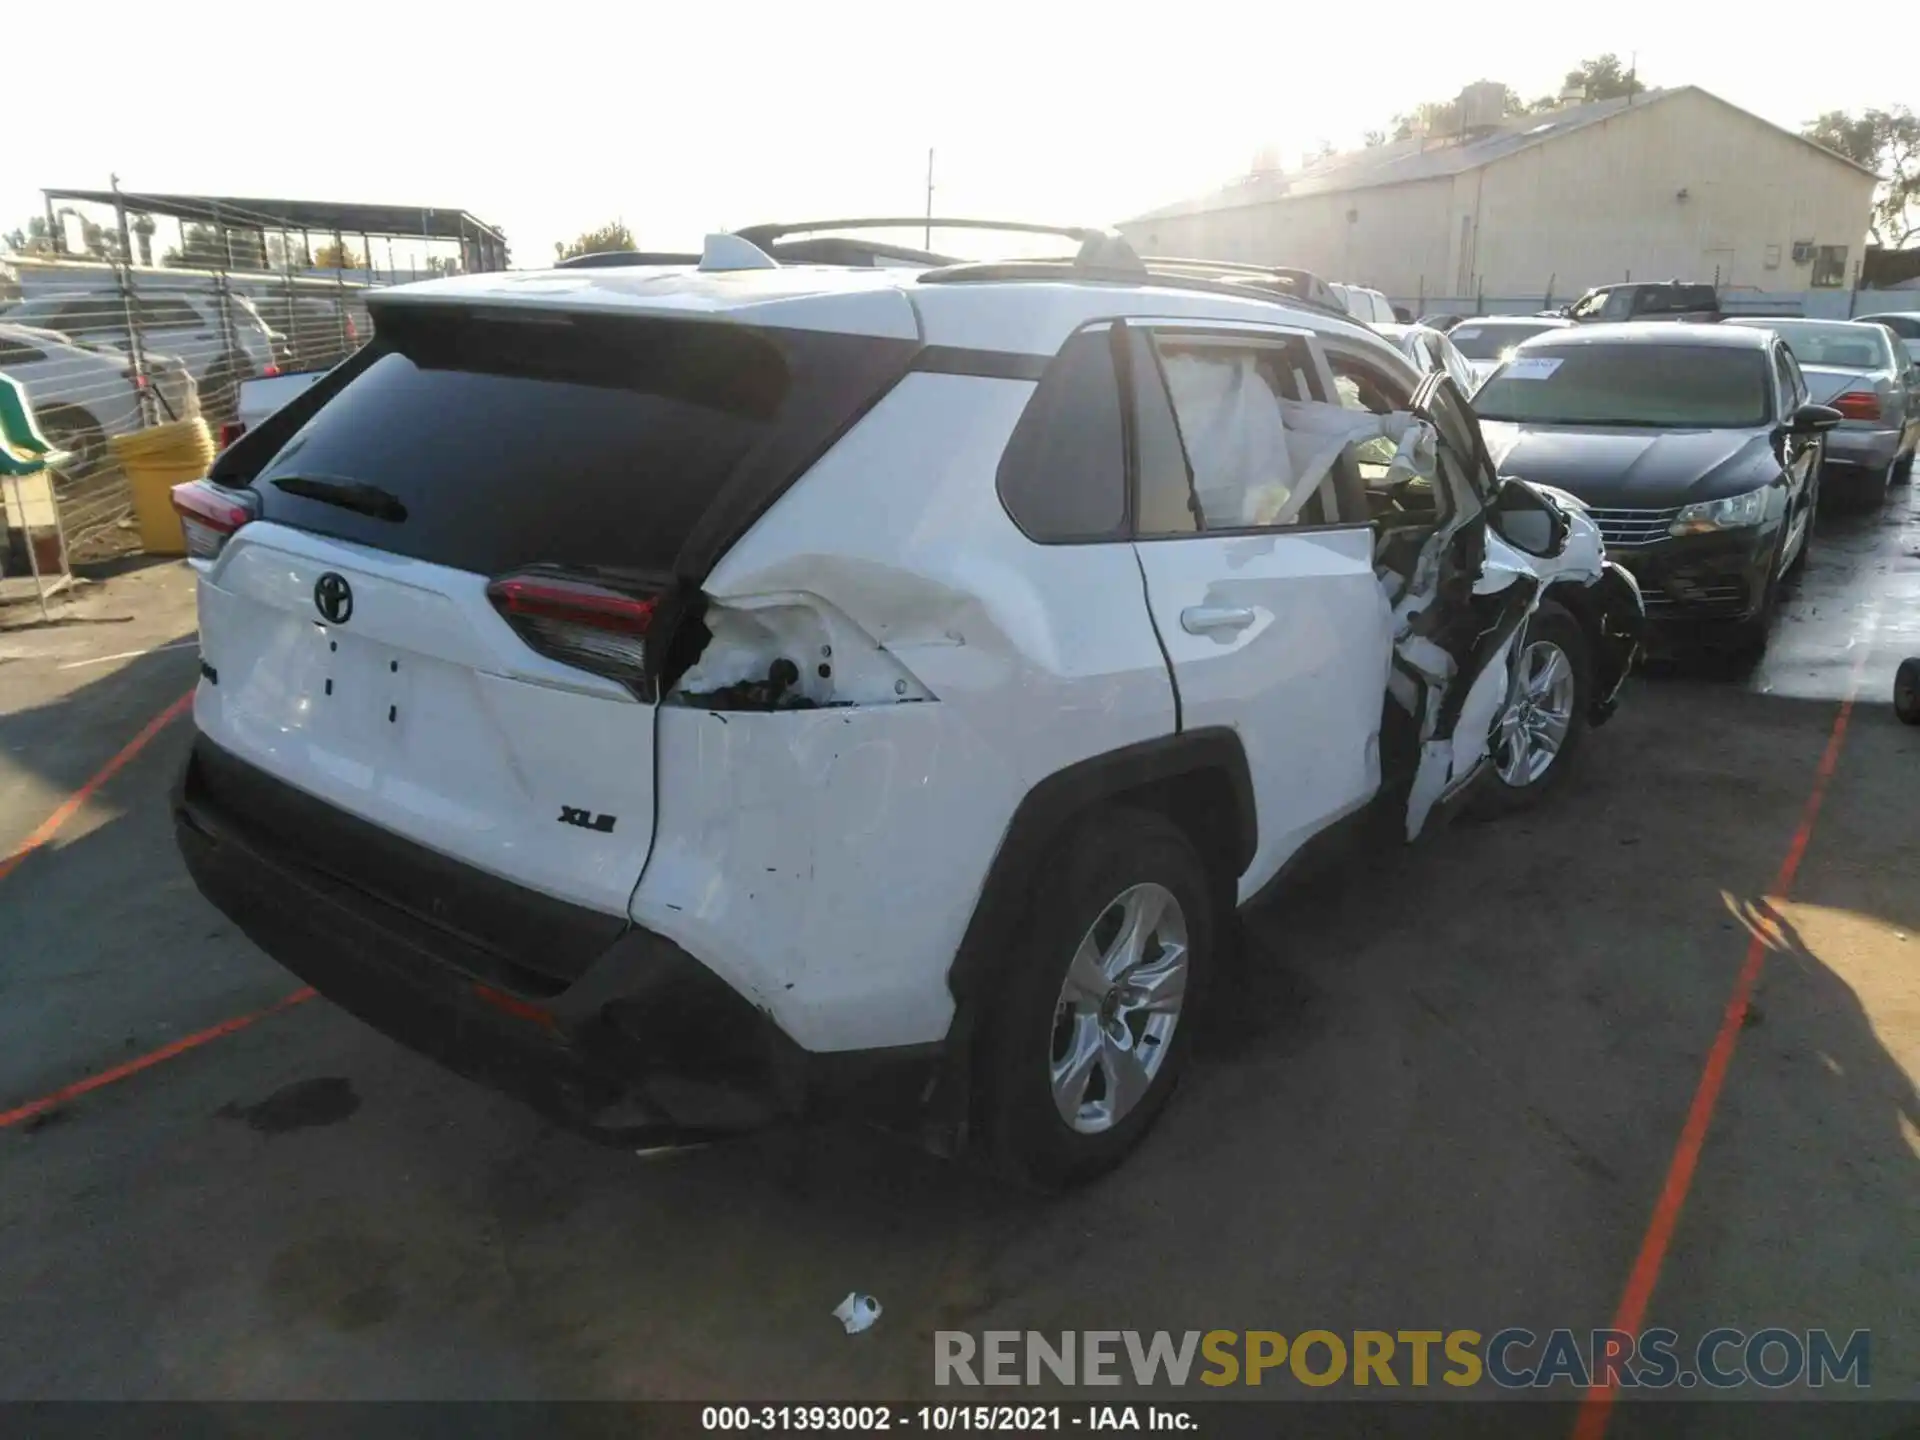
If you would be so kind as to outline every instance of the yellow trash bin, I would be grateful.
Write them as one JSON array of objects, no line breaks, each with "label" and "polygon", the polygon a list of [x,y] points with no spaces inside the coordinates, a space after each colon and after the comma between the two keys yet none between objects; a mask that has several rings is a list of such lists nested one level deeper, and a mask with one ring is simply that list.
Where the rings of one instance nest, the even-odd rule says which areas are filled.
[{"label": "yellow trash bin", "polygon": [[198,418],[162,424],[111,439],[109,446],[128,479],[141,546],[148,554],[183,555],[187,551],[179,518],[169,501],[172,486],[205,477],[217,453],[208,425]]}]

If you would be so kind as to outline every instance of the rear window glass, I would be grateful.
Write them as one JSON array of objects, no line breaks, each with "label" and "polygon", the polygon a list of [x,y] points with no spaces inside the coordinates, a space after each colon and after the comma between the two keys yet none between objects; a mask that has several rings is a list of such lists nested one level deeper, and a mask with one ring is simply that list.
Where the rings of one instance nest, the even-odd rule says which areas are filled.
[{"label": "rear window glass", "polygon": [[1754,428],[1768,421],[1771,378],[1765,350],[1712,346],[1561,343],[1530,346],[1489,379],[1473,396],[1480,419],[1523,423],[1666,428]]},{"label": "rear window glass", "polygon": [[[905,367],[900,343],[855,336],[755,329],[725,323],[579,316],[520,321],[396,311],[382,317],[374,359],[281,448],[254,480],[265,518],[488,576],[535,563],[659,574],[671,571],[684,543],[744,469],[784,482],[805,468]],[[373,487],[398,503],[404,519],[387,519],[281,489],[275,481],[292,478]],[[730,495],[743,529],[779,492],[749,484]]]},{"label": "rear window glass", "polygon": [[1456,348],[1470,360],[1499,360],[1504,353],[1535,335],[1557,327],[1547,324],[1533,325],[1522,322],[1504,322],[1497,324],[1479,324],[1467,323],[1456,326],[1448,334]]},{"label": "rear window glass", "polygon": [[1754,321],[1751,328],[1771,329],[1787,343],[1800,363],[1805,365],[1864,370],[1887,368],[1893,365],[1893,354],[1886,332],[1875,326],[1843,322],[1769,321]]}]

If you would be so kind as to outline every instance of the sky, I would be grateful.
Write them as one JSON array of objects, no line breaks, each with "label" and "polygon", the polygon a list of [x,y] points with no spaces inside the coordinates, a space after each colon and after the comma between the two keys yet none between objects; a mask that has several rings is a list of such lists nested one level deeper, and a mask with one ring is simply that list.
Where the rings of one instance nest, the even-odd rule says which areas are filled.
[{"label": "sky", "polygon": [[673,5],[396,0],[391,6],[263,5],[204,0],[184,9],[99,1],[12,7],[7,48],[16,65],[46,64],[46,99],[19,112],[0,155],[0,233],[41,212],[40,187],[105,188],[116,172],[125,188],[459,207],[505,229],[518,267],[551,257],[554,242],[621,217],[645,248],[696,248],[703,233],[765,220],[924,212],[928,148],[933,149],[936,213],[1106,224],[1210,188],[1244,171],[1264,143],[1291,164],[1326,141],[1344,149],[1422,100],[1446,100],[1475,79],[1503,80],[1528,98],[1557,91],[1565,70],[1606,50],[1631,57],[1649,86],[1694,84],[1792,129],[1824,110],[1920,104],[1920,67],[1906,46],[1864,44],[1856,28],[1799,19],[1732,23],[1699,7],[1617,0],[1605,6],[1373,4],[1322,11],[1302,5],[999,3],[762,5],[745,0]]}]

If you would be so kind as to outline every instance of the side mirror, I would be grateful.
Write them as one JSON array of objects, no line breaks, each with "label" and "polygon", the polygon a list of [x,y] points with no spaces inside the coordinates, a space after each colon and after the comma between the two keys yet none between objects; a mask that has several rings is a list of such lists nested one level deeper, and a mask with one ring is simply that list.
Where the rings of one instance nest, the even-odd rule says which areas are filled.
[{"label": "side mirror", "polygon": [[1800,435],[1823,433],[1837,427],[1845,417],[1840,412],[1828,406],[1810,403],[1801,406],[1793,415],[1788,426],[1789,433]]},{"label": "side mirror", "polygon": [[1568,523],[1559,507],[1525,480],[1514,477],[1503,477],[1499,480],[1489,521],[1499,534],[1518,549],[1537,556],[1549,557],[1559,554],[1567,539]]}]

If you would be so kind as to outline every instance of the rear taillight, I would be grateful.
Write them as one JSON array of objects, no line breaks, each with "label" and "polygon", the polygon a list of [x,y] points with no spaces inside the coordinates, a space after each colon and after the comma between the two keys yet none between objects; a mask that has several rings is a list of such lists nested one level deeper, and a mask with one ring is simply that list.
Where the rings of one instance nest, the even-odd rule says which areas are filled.
[{"label": "rear taillight", "polygon": [[220,425],[218,433],[218,448],[224,450],[244,434],[247,428],[246,423],[235,420],[224,422]]},{"label": "rear taillight", "polygon": [[346,333],[349,343],[357,344],[359,338],[356,324],[349,315],[345,321]]},{"label": "rear taillight", "polygon": [[499,578],[488,586],[488,596],[493,606],[531,648],[552,659],[616,680],[638,695],[646,694],[646,639],[660,598],[656,595],[640,595],[562,576],[526,573]]},{"label": "rear taillight", "polygon": [[1873,421],[1881,418],[1881,408],[1878,396],[1870,391],[1850,390],[1833,399],[1832,406],[1847,420]]},{"label": "rear taillight", "polygon": [[258,516],[257,499],[250,490],[230,490],[205,480],[197,480],[173,487],[171,493],[172,504],[181,521],[189,558],[208,560],[216,557],[232,534]]},{"label": "rear taillight", "polygon": [[276,363],[269,362],[264,368],[262,374],[263,378],[274,378],[280,376],[282,373],[280,366]]}]

